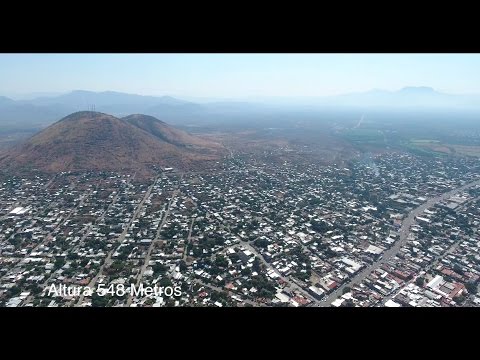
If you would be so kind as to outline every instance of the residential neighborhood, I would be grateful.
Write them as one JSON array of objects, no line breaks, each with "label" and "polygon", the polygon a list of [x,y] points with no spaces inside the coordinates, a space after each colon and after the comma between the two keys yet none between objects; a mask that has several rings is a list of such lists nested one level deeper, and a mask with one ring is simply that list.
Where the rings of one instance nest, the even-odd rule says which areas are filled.
[{"label": "residential neighborhood", "polygon": [[[140,307],[185,306],[228,307],[232,306],[355,307],[385,306],[390,307],[414,306],[450,307],[480,305],[478,286],[480,270],[480,162],[472,158],[429,159],[406,153],[399,154],[385,153],[329,165],[289,162],[279,164],[242,154],[234,154],[215,172],[179,171],[173,166],[159,170],[154,178],[144,179],[133,174],[121,175],[109,172],[61,173],[51,177],[36,175],[3,179],[0,183],[0,305],[9,307],[116,306]],[[96,288],[102,285],[179,287],[180,296],[123,294],[50,296],[48,290],[53,283]],[[292,153],[292,148],[275,151]]]}]

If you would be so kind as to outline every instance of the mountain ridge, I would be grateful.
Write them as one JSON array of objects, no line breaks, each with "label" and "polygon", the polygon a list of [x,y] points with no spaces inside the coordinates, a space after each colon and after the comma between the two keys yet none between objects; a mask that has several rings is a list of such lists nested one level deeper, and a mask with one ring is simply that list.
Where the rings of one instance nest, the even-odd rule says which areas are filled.
[{"label": "mountain ridge", "polygon": [[145,131],[162,140],[177,146],[193,149],[208,149],[212,150],[219,149],[220,145],[211,141],[206,141],[199,137],[193,136],[182,130],[174,128],[162,121],[152,116],[140,114],[134,114],[121,118],[121,119]]},{"label": "mountain ridge", "polygon": [[[182,170],[201,168],[206,163],[219,159],[222,155],[223,147],[219,144],[211,144],[206,140],[201,140],[205,147],[193,148],[179,143],[175,144],[163,140],[149,132],[122,119],[101,112],[81,111],[68,115],[9,151],[0,161],[0,165],[10,170],[18,169],[31,170],[35,169],[46,172],[78,171],[82,170],[105,171],[137,171],[141,173],[151,173],[155,167],[171,167]],[[153,117],[152,122],[156,121],[172,134],[178,133],[178,138],[183,139],[186,134]],[[186,137],[197,138],[190,134]]]},{"label": "mountain ridge", "polygon": [[408,86],[394,91],[375,89],[366,92],[345,94],[332,96],[286,97],[248,97],[249,100],[241,99],[197,103],[175,98],[167,95],[160,97],[124,93],[113,91],[96,92],[85,90],[77,90],[57,96],[41,97],[28,100],[14,100],[4,97],[0,99],[0,126],[16,129],[37,129],[42,128],[71,113],[91,109],[121,117],[131,114],[139,113],[161,118],[172,124],[190,124],[195,121],[202,122],[224,121],[225,118],[235,117],[239,119],[246,114],[250,116],[262,116],[278,111],[290,110],[301,111],[311,111],[340,108],[366,108],[393,109],[426,109],[443,111],[446,109],[474,111],[480,111],[480,95],[457,95],[444,93],[427,86]]}]

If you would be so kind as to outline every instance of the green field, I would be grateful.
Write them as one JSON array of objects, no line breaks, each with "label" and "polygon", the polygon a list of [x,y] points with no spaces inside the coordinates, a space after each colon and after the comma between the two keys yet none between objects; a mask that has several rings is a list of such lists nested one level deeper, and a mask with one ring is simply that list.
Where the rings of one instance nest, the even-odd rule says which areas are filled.
[{"label": "green field", "polygon": [[419,155],[428,156],[442,156],[451,155],[456,152],[449,146],[444,144],[439,140],[433,139],[409,139],[404,145],[409,151]]}]

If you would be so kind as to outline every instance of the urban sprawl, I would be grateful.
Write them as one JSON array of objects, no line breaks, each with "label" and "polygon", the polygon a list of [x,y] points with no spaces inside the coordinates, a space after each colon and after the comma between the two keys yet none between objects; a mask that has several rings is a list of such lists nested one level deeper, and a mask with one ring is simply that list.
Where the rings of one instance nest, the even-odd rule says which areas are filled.
[{"label": "urban sprawl", "polygon": [[[293,163],[273,164],[234,154],[214,172],[180,172],[172,165],[146,180],[134,174],[94,173],[60,173],[55,176],[36,175],[4,178],[0,183],[0,306],[80,306],[295,306],[332,307],[407,306],[436,307],[479,306],[480,298],[477,288],[480,270],[480,161],[472,158],[429,158],[403,153],[386,153],[363,157],[348,163],[326,165]],[[178,287],[181,291],[175,297],[157,293],[140,296],[133,294],[48,294],[51,284],[94,288],[122,284],[126,286]]]}]

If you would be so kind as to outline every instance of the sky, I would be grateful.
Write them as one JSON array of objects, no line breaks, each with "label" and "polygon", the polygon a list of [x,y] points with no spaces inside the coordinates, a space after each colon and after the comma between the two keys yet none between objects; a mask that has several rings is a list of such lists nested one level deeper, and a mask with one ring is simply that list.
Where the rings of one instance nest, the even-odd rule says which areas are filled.
[{"label": "sky", "polygon": [[287,96],[298,97],[323,96],[366,91],[374,89],[397,90],[406,86],[428,86],[443,92],[455,94],[480,94],[480,54],[0,54],[0,95],[16,98],[26,94],[65,93],[72,90],[115,91],[146,95],[188,97],[242,98],[268,96]]}]

